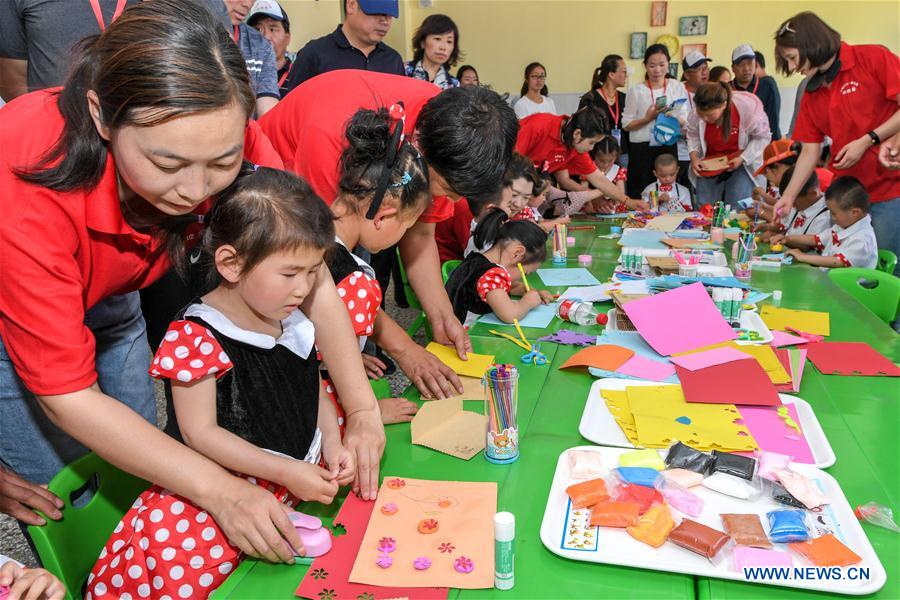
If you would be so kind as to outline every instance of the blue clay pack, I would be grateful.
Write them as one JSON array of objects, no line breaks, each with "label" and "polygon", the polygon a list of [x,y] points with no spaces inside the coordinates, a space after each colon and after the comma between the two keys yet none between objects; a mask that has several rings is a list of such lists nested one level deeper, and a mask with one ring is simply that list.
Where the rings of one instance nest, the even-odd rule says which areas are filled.
[{"label": "blue clay pack", "polygon": [[769,537],[773,542],[780,543],[788,543],[805,541],[809,538],[809,534],[805,520],[805,512],[801,510],[789,509],[771,511],[767,514],[770,526]]},{"label": "blue clay pack", "polygon": [[615,470],[625,483],[630,483],[647,487],[654,487],[654,483],[659,475],[659,471],[651,468],[643,467],[618,467]]}]

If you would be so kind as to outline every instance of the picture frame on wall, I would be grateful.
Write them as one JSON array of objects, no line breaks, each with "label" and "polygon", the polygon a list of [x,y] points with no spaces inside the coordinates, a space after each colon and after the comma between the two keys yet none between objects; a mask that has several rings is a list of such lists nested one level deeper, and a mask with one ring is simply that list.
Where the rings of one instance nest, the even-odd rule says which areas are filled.
[{"label": "picture frame on wall", "polygon": [[686,57],[690,52],[694,51],[698,51],[704,56],[708,57],[707,51],[707,47],[708,47],[706,43],[697,43],[693,44],[686,44],[682,45],[682,59]]},{"label": "picture frame on wall", "polygon": [[635,59],[642,59],[647,48],[647,42],[648,36],[647,32],[633,32],[630,37],[630,58]]},{"label": "picture frame on wall", "polygon": [[687,16],[679,18],[679,35],[684,36],[696,36],[707,35],[708,29],[708,16]]},{"label": "picture frame on wall", "polygon": [[678,79],[679,63],[675,61],[669,62],[668,72],[671,77],[677,80]]},{"label": "picture frame on wall", "polygon": [[666,25],[667,17],[667,1],[653,1],[651,4],[651,20],[650,27],[662,27]]}]

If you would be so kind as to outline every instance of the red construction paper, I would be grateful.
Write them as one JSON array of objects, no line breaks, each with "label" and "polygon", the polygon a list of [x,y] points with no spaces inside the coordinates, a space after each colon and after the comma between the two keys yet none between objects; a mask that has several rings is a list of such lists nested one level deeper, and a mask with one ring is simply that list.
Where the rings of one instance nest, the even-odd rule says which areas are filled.
[{"label": "red construction paper", "polygon": [[779,392],[793,393],[797,392],[795,378],[790,362],[790,357],[788,349],[774,348],[774,352],[779,361],[782,365],[787,373],[791,376],[792,381],[787,383],[779,384],[775,384],[776,391]]},{"label": "red construction paper", "polygon": [[818,370],[823,374],[879,376],[900,376],[900,369],[892,362],[869,345],[862,342],[823,342],[807,344],[808,356]]},{"label": "red construction paper", "polygon": [[364,537],[371,515],[377,503],[364,501],[351,492],[348,496],[335,518],[333,523],[343,525],[347,533],[333,538],[333,547],[328,553],[315,559],[295,592],[296,596],[317,600],[339,600],[364,598],[368,600],[386,600],[394,598],[407,598],[411,600],[446,600],[449,588],[415,588],[383,587],[349,582],[349,577]]},{"label": "red construction paper", "polygon": [[770,406],[780,406],[781,402],[774,385],[765,371],[755,359],[749,358],[691,371],[676,365],[676,372],[680,381],[686,402],[724,404]]}]

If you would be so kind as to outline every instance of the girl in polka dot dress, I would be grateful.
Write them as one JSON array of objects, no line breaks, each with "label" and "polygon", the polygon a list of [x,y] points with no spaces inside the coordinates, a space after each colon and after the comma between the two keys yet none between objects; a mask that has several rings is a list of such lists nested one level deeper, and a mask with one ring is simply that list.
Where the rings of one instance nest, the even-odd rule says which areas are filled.
[{"label": "girl in polka dot dress", "polygon": [[[412,340],[406,332],[381,308],[382,292],[371,266],[350,251],[358,246],[369,252],[376,253],[394,246],[425,210],[431,199],[426,165],[414,146],[401,138],[399,127],[401,112],[359,110],[348,123],[345,134],[347,145],[342,155],[338,197],[331,206],[335,221],[336,243],[325,259],[339,293],[345,304],[362,348],[369,336],[398,361],[401,367],[429,398],[442,392],[439,384],[432,390],[421,379],[416,381],[416,370],[439,376],[447,386],[459,381],[453,372]],[[403,398],[387,398],[379,401],[383,422],[387,424],[410,421],[417,411],[417,405]],[[362,354],[369,377],[378,378],[384,365],[372,356]],[[343,428],[343,409],[323,370],[327,390],[333,399],[339,415],[339,423]]]},{"label": "girl in polka dot dress", "polygon": [[522,294],[519,300],[512,300],[509,295],[522,285],[520,272],[517,265],[521,264],[526,272],[534,272],[546,256],[547,233],[531,221],[511,221],[506,213],[495,208],[481,220],[475,230],[475,242],[480,248],[486,245],[490,248],[482,253],[473,251],[452,273],[445,286],[454,309],[455,316],[468,327],[480,316],[493,311],[500,320],[509,323],[522,318],[536,306],[550,302],[553,296],[547,291],[531,290]]},{"label": "girl in polka dot dress", "polygon": [[[328,208],[301,179],[284,171],[245,168],[232,186],[223,192],[210,214],[203,241],[216,289],[189,304],[169,327],[151,365],[150,374],[172,387],[167,432],[218,464],[267,489],[289,508],[300,500],[330,503],[341,485],[351,482],[355,467],[353,455],[342,446],[333,407],[320,382],[312,323],[299,309],[319,277],[327,276],[323,254],[333,245],[334,229]],[[211,516],[188,500],[155,485],[140,495],[116,527],[89,576],[85,598],[206,598],[216,589],[243,558],[239,550],[231,545]]]}]

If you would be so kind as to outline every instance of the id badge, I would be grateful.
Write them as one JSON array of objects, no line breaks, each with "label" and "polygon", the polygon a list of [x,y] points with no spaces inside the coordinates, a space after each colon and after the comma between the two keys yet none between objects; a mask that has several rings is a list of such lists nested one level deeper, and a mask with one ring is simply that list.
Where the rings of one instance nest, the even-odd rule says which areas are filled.
[{"label": "id badge", "polygon": [[621,148],[622,144],[622,130],[618,128],[613,128],[611,131],[611,135],[616,141],[620,148]]}]

